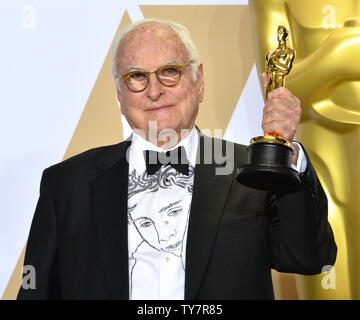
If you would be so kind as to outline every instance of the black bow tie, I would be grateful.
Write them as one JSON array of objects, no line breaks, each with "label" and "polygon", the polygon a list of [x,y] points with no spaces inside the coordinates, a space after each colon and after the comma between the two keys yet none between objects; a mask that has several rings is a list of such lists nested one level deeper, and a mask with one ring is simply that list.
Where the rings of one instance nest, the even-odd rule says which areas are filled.
[{"label": "black bow tie", "polygon": [[185,148],[182,146],[177,148],[170,151],[162,152],[158,152],[150,150],[144,151],[144,155],[146,164],[147,175],[151,175],[155,173],[159,170],[162,165],[170,165],[179,172],[185,175],[189,175],[189,162],[187,158]]}]

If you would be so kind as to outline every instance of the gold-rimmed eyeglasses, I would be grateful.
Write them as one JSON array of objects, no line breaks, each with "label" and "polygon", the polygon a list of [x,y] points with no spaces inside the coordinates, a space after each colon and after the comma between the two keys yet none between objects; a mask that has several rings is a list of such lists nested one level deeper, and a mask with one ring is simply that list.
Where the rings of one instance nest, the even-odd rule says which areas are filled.
[{"label": "gold-rimmed eyeglasses", "polygon": [[126,85],[131,91],[136,92],[140,92],[146,89],[148,85],[150,78],[150,74],[154,73],[161,84],[165,86],[170,87],[175,86],[180,80],[182,73],[182,69],[192,63],[192,60],[182,65],[170,64],[161,66],[153,71],[149,71],[137,70],[131,71],[122,75],[118,75],[114,73],[114,76],[123,80]]}]

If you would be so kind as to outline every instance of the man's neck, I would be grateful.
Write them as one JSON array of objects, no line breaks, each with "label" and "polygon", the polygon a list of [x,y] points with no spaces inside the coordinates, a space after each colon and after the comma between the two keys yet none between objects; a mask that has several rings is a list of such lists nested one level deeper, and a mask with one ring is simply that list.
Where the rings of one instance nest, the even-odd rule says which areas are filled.
[{"label": "man's neck", "polygon": [[181,129],[180,131],[176,131],[172,129],[167,130],[163,129],[164,130],[153,132],[148,132],[145,137],[143,131],[138,133],[135,129],[134,131],[138,134],[144,139],[156,146],[165,150],[170,149],[174,147],[187,137],[190,133],[192,129]]},{"label": "man's neck", "polygon": [[167,134],[163,132],[159,134],[158,135],[157,146],[165,150],[170,149],[177,145],[178,144],[188,136],[191,130],[182,130],[181,132],[174,134]]}]

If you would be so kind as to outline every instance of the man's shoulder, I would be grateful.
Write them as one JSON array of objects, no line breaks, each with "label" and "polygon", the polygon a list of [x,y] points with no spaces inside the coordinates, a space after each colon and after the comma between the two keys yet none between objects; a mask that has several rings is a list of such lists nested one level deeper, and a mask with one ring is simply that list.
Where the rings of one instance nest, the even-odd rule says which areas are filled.
[{"label": "man's shoulder", "polygon": [[202,137],[203,141],[200,145],[204,150],[206,154],[208,149],[217,159],[217,160],[222,159],[227,161],[225,162],[232,162],[234,167],[237,168],[242,165],[246,164],[248,160],[247,146],[228,140],[221,138],[219,138],[208,136],[200,132],[200,140]]},{"label": "man's shoulder", "polygon": [[228,140],[221,138],[213,137],[200,133],[200,137],[202,137],[206,140],[211,141],[213,141],[213,144],[217,144],[225,146],[227,145],[233,148],[237,154],[242,154],[246,153],[247,155],[247,146],[239,143]]},{"label": "man's shoulder", "polygon": [[101,170],[103,162],[108,162],[112,159],[114,163],[119,157],[125,155],[126,148],[129,144],[129,140],[126,140],[116,144],[97,147],[84,151],[78,154],[64,160],[45,169],[44,172],[52,176],[71,175],[76,175],[80,174],[89,173],[95,171]]}]

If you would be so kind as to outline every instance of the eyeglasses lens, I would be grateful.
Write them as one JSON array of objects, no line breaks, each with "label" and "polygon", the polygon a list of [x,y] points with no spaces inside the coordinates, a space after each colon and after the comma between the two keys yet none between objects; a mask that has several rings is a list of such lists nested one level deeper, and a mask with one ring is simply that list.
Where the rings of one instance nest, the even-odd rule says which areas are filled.
[{"label": "eyeglasses lens", "polygon": [[[172,86],[176,85],[180,78],[181,74],[181,68],[178,66],[172,66],[167,65],[159,68],[155,72],[158,79],[163,85],[168,86]],[[143,91],[147,87],[149,79],[149,74],[143,71],[138,71],[127,74],[126,82],[130,90],[137,92]]]}]

